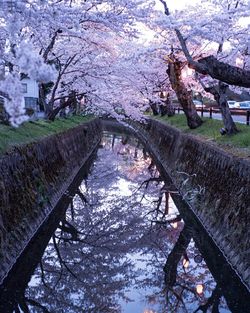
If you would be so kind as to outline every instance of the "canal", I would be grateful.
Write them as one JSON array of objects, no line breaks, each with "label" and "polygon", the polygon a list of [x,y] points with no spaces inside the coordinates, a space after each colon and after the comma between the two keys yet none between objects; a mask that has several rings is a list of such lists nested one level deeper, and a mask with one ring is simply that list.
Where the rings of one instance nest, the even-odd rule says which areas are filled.
[{"label": "canal", "polygon": [[159,171],[149,154],[136,138],[123,134],[104,132],[99,148],[87,165],[82,170],[74,185],[70,187],[46,222],[37,233],[0,288],[0,313],[22,312],[79,313],[116,313],[216,312],[225,313],[229,312],[244,313],[250,312],[249,293],[213,242],[171,184]]}]

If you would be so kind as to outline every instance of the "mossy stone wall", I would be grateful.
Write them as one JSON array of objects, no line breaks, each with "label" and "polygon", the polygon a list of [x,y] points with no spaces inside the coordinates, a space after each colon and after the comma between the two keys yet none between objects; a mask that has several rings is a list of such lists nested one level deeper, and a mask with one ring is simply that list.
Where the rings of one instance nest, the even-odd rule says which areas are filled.
[{"label": "mossy stone wall", "polygon": [[142,126],[136,123],[133,124],[138,137],[144,142],[154,156],[162,165],[167,174],[170,176],[174,184],[181,193],[183,198],[189,205],[223,253],[229,262],[250,290],[250,172],[250,159],[245,159],[237,157],[227,153],[211,143],[200,140],[196,137],[185,134],[175,128],[166,125],[158,121],[152,120],[146,125]]},{"label": "mossy stone wall", "polygon": [[62,195],[66,190],[80,168],[99,143],[101,135],[101,126],[98,120],[94,120],[58,134],[50,136],[33,143],[14,148],[11,152],[7,153],[0,158],[0,283],[11,268],[15,261],[39,227],[46,218]]}]

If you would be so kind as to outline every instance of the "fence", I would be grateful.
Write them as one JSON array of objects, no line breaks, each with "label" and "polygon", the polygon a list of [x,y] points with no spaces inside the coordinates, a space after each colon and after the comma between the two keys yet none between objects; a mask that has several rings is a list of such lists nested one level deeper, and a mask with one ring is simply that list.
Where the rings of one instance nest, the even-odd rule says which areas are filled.
[{"label": "fence", "polygon": [[[232,116],[233,115],[238,116],[242,116],[242,120],[240,121],[235,121],[237,122],[244,123],[249,126],[250,124],[250,110],[243,110],[237,109],[239,110],[232,109],[234,110],[230,110]],[[200,112],[202,118],[204,115],[204,113],[208,113],[208,117],[212,119],[213,117],[213,113],[216,114],[220,114],[220,111],[221,110],[210,107],[211,108],[206,108],[200,107],[202,108],[196,108],[197,112]],[[179,107],[175,109],[176,112],[176,109],[179,114],[183,109]],[[245,117],[245,123],[244,120],[244,115]]]}]

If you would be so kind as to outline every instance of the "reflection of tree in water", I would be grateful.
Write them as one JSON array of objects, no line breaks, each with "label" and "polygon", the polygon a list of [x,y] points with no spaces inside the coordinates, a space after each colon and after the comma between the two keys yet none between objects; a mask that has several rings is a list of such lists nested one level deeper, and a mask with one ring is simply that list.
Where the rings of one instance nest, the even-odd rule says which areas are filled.
[{"label": "reflection of tree in water", "polygon": [[[157,249],[150,247],[152,257],[148,264],[150,266],[151,272],[145,280],[141,281],[142,286],[146,284],[152,288],[158,286],[158,292],[156,288],[152,294],[148,293],[148,300],[153,303],[161,303],[161,309],[156,312],[168,312],[172,313],[179,312],[208,312],[217,313],[222,308],[227,309],[222,312],[231,312],[227,308],[224,298],[222,298],[222,292],[215,282],[204,262],[197,264],[193,261],[195,254],[195,250],[194,243],[191,238],[191,234],[187,226],[184,225],[183,229],[181,230],[178,238],[171,251],[162,249],[163,245],[160,244],[159,240],[164,239],[164,235],[158,237],[158,241],[149,244],[157,246]],[[196,288],[201,285],[204,290],[199,294]],[[167,235],[166,241],[172,237]],[[183,226],[181,221],[179,228]],[[175,229],[175,234],[179,231]]]},{"label": "reflection of tree in water", "polygon": [[[119,307],[117,303],[117,297],[126,297],[123,291],[129,286],[136,273],[132,269],[132,261],[125,255],[136,250],[141,239],[148,231],[142,208],[149,204],[141,202],[143,190],[137,187],[134,172],[129,170],[134,156],[134,148],[139,149],[132,146],[122,153],[117,153],[115,157],[110,150],[101,151],[102,157],[93,170],[88,180],[82,183],[71,202],[64,218],[60,223],[45,252],[35,277],[26,294],[30,304],[39,311],[43,307],[50,312],[119,312]],[[126,195],[119,195],[119,189],[125,186],[119,186],[121,179],[125,183],[130,175],[133,179],[131,192]],[[142,170],[140,175],[144,178],[149,176],[146,162],[142,163],[143,155],[137,152],[138,166]],[[120,164],[121,159],[125,160],[124,164]],[[36,299],[36,303],[30,299]]]},{"label": "reflection of tree in water", "polygon": [[[222,308],[227,310],[223,312],[230,312],[227,307],[220,288],[215,282],[199,252],[196,248],[193,239],[193,226],[184,224],[180,214],[178,213],[173,217],[169,209],[169,200],[171,193],[176,193],[173,186],[169,186],[163,185],[155,207],[150,211],[151,215],[154,232],[157,230],[157,235],[152,241],[152,237],[147,243],[148,249],[151,253],[152,257],[148,262],[148,266],[151,266],[152,273],[145,279],[140,282],[142,286],[146,284],[152,287],[159,287],[158,291],[148,295],[149,302],[154,303],[161,303],[162,308],[160,312],[169,312],[173,313],[178,312],[206,312],[217,313]],[[163,179],[159,176],[150,178],[144,182],[146,190],[151,183],[158,184]],[[168,245],[164,243],[167,239]]]},{"label": "reflection of tree in water", "polygon": [[[153,284],[160,286],[162,280],[165,280],[165,284],[158,296],[154,301],[162,302],[162,312],[165,312],[167,307],[167,312],[213,312],[211,313],[219,312],[219,308],[228,308],[223,297],[222,299],[222,293],[219,287],[215,283],[213,278],[207,268],[204,262],[201,264],[197,264],[193,261],[194,255],[194,249],[190,234],[187,234],[187,227],[184,226],[172,250],[166,258],[167,260],[164,265],[164,259],[165,255],[160,256],[157,253],[157,263],[153,258],[150,263],[158,264],[158,272],[156,267],[151,266],[156,270],[154,278],[158,278],[160,275],[160,281],[156,279],[154,280],[149,277],[148,280]],[[166,275],[163,276],[158,274],[162,269],[162,266]],[[201,293],[200,294],[197,288],[202,288]],[[223,312],[230,312],[229,309]],[[165,301],[161,300],[165,297]],[[187,247],[188,243],[191,246]],[[148,297],[151,299],[152,295]]]},{"label": "reflection of tree in water", "polygon": [[37,288],[31,288],[29,293],[38,299],[40,303],[49,303],[50,312],[80,312],[84,311],[89,312],[119,312],[116,302],[115,295],[128,285],[129,280],[133,278],[133,274],[131,271],[131,262],[124,256],[133,246],[134,242],[138,241],[139,232],[135,232],[136,226],[140,220],[131,211],[128,217],[125,210],[121,210],[115,205],[112,210],[106,209],[100,210],[97,206],[97,199],[95,199],[95,207],[88,203],[84,203],[84,210],[81,197],[78,194],[74,199],[73,203],[65,218],[60,224],[49,245],[41,262],[39,273],[42,284],[39,284],[39,291],[37,294]]},{"label": "reflection of tree in water", "polygon": [[[48,246],[32,281],[26,292],[26,302],[32,308],[32,312],[76,312],[99,313],[120,312],[118,298],[126,298],[125,290],[130,287],[133,281],[140,287],[150,286],[154,293],[147,296],[151,303],[155,301],[162,304],[162,312],[181,312],[191,312],[184,309],[192,302],[206,312],[202,305],[209,302],[195,292],[195,286],[198,279],[212,279],[207,270],[197,270],[198,265],[192,264],[189,271],[180,264],[184,256],[188,256],[191,260],[194,248],[190,243],[192,235],[187,226],[183,227],[183,223],[178,212],[172,212],[169,203],[169,191],[173,187],[164,185],[158,172],[145,151],[139,149],[138,142],[131,142],[126,138],[107,136],[102,143],[101,156],[92,171],[87,180],[82,182],[75,194],[67,211],[60,223]],[[142,278],[140,270],[135,271],[130,256],[139,252],[149,265]],[[215,287],[213,283],[206,288],[206,298],[218,300],[211,290]]]}]

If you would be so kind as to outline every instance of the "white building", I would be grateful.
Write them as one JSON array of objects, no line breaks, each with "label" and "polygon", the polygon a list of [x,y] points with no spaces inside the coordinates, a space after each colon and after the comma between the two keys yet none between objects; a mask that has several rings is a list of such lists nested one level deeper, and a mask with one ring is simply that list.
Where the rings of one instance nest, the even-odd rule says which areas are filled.
[{"label": "white building", "polygon": [[[40,112],[39,104],[38,99],[39,101],[39,87],[37,82],[36,81],[26,77],[25,77],[21,79],[21,80],[23,91],[23,97],[22,102],[25,106],[26,112],[30,119],[35,119],[44,117],[44,112]],[[0,96],[0,120],[4,120],[8,117],[7,116],[3,107],[4,105],[4,95]]]},{"label": "white building", "polygon": [[35,112],[40,112],[38,103],[39,95],[39,87],[37,82],[36,81],[26,77],[24,78],[22,78],[21,83],[22,81],[23,93],[24,97],[23,100],[26,109],[31,109]]}]

